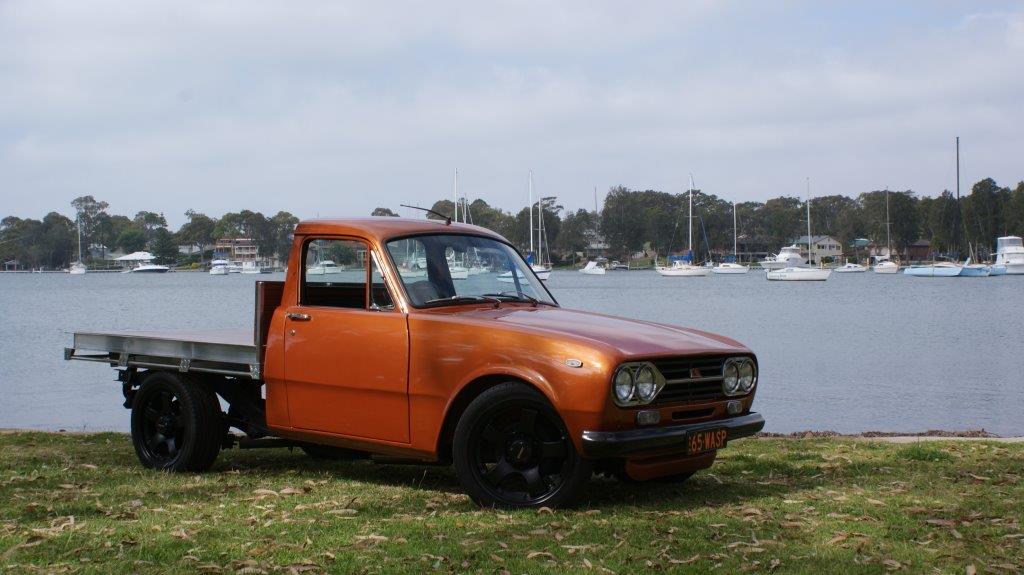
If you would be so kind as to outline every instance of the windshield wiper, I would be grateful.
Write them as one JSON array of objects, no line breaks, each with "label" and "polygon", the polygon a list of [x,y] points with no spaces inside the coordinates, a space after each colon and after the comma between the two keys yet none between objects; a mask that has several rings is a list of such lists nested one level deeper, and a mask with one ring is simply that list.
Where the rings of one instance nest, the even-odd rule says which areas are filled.
[{"label": "windshield wiper", "polygon": [[514,301],[527,302],[531,303],[535,306],[542,304],[547,305],[555,305],[548,302],[542,301],[534,297],[524,293],[507,292],[503,292],[483,295],[498,298],[507,298]]},{"label": "windshield wiper", "polygon": [[488,295],[456,295],[446,298],[439,298],[426,301],[424,305],[433,305],[447,303],[464,303],[487,302],[493,303],[496,308],[500,306],[501,301],[499,298]]}]

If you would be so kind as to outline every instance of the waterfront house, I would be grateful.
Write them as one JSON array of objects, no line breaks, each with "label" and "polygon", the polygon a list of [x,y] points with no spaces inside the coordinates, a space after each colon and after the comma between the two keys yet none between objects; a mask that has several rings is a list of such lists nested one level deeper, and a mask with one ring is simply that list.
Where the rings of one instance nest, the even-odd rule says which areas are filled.
[{"label": "waterfront house", "polygon": [[[841,257],[843,252],[841,242],[829,236],[817,235],[811,237],[811,251],[809,258],[806,249],[802,249],[801,254],[810,261],[811,265],[816,265],[821,262],[826,258],[830,261],[838,261]],[[805,235],[794,240],[794,243],[802,248],[806,247],[808,243],[808,237]]]}]

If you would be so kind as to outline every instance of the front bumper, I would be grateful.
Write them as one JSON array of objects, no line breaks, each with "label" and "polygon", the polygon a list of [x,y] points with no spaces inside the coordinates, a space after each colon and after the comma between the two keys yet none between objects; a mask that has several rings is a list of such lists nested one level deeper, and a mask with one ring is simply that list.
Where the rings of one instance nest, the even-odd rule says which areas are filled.
[{"label": "front bumper", "polygon": [[701,431],[724,428],[727,432],[728,441],[752,435],[760,431],[766,425],[763,416],[758,413],[749,413],[744,415],[700,423],[663,427],[642,428],[623,431],[584,431],[581,438],[584,456],[597,458],[612,457],[644,457],[675,452],[685,452],[689,435]]}]

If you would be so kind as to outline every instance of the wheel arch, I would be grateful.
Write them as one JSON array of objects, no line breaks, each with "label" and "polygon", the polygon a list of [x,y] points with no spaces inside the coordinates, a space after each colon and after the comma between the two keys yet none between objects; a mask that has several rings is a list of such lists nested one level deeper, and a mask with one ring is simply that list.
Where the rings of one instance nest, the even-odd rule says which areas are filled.
[{"label": "wheel arch", "polygon": [[541,387],[521,376],[504,373],[496,373],[479,376],[465,384],[448,405],[438,437],[436,448],[439,460],[445,463],[450,463],[452,455],[452,445],[457,424],[465,410],[476,398],[489,389],[503,383],[519,383],[536,391],[545,397],[550,403],[555,404],[549,394]]}]

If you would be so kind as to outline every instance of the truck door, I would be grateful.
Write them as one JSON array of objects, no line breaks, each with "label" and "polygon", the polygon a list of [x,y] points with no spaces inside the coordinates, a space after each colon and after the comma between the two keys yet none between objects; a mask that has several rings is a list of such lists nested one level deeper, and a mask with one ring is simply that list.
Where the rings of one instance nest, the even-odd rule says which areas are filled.
[{"label": "truck door", "polygon": [[285,310],[285,374],[290,418],[293,427],[356,437],[409,443],[407,374],[408,370],[408,329],[405,314],[396,310],[367,244],[359,240],[336,238],[313,238],[304,243],[299,274],[299,302]]}]

